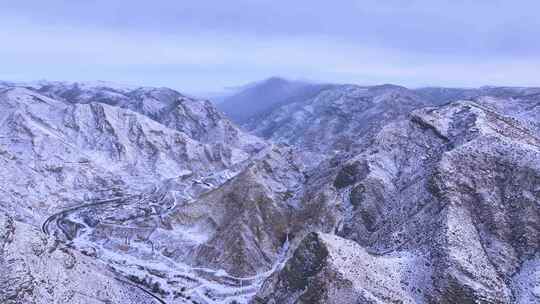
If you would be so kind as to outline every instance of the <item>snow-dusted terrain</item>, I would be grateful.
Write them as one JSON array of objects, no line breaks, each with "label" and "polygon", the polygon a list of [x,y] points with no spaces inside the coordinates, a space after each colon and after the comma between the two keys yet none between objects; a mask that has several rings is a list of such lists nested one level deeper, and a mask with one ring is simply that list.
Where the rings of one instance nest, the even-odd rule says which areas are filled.
[{"label": "snow-dusted terrain", "polygon": [[[125,280],[130,279],[141,286],[163,282],[164,278],[150,272],[179,268],[178,273],[170,274],[170,280],[174,281],[173,275],[185,276],[188,283],[162,283],[164,289],[169,284],[175,285],[178,295],[183,288],[187,297],[203,298],[206,284],[210,290],[242,299],[239,289],[245,294],[255,293],[248,288],[258,278],[252,278],[243,286],[241,280],[226,285],[227,277],[218,269],[191,269],[178,260],[173,260],[159,253],[167,251],[147,238],[151,235],[163,242],[175,241],[172,250],[195,246],[194,241],[204,238],[206,226],[172,230],[169,224],[160,220],[180,206],[217,187],[237,174],[251,157],[268,145],[261,140],[240,131],[213,108],[209,102],[190,99],[170,89],[120,87],[104,87],[103,83],[91,84],[38,82],[29,84],[7,84],[0,90],[0,121],[2,186],[0,205],[8,218],[42,228],[42,239],[49,235],[65,242],[79,251],[104,262]],[[25,294],[7,294],[13,302],[25,301]],[[148,270],[136,270],[148,264]],[[129,250],[123,252],[127,241]],[[197,270],[206,274],[198,276]]]},{"label": "snow-dusted terrain", "polygon": [[80,83],[38,81],[31,83],[0,82],[0,303],[437,303],[540,303],[540,187],[540,90],[534,88],[426,89],[413,90],[391,85],[368,87],[341,85],[328,87],[315,94],[273,105],[271,111],[259,112],[243,126],[255,136],[234,125],[207,101],[190,98],[171,89],[124,86],[102,82]]},{"label": "snow-dusted terrain", "polygon": [[367,136],[388,122],[402,117],[414,109],[429,105],[423,98],[414,92],[403,87],[388,85],[365,87],[353,85],[344,85],[327,88],[316,96],[289,103],[272,111],[262,118],[248,122],[245,128],[262,137],[274,141],[299,146],[303,149],[325,154],[355,150],[366,142],[359,139]]}]

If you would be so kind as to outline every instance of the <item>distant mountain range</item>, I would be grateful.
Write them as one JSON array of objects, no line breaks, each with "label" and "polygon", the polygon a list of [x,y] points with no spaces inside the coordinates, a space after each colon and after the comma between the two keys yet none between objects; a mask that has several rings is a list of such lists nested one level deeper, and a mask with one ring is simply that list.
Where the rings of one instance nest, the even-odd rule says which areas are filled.
[{"label": "distant mountain range", "polygon": [[332,86],[328,84],[316,84],[299,81],[291,81],[277,77],[273,77],[262,81],[243,86],[237,93],[223,98],[222,102],[217,104],[217,108],[225,113],[230,119],[239,124],[247,123],[250,119],[254,119],[282,105],[311,98],[315,96],[323,90]]},{"label": "distant mountain range", "polygon": [[0,303],[21,304],[75,303],[274,304],[443,303],[540,303],[540,88],[505,87],[412,89],[390,84],[373,86],[318,84],[272,78],[243,87],[217,107],[208,100],[193,98],[172,89],[116,85],[104,82],[66,82],[0,83]]}]

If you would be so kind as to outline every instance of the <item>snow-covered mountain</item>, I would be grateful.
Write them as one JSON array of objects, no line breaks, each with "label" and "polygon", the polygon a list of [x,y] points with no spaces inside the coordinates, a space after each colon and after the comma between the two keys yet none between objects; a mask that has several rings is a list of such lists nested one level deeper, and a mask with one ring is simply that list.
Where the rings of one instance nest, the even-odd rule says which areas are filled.
[{"label": "snow-covered mountain", "polygon": [[464,100],[476,98],[483,96],[491,96],[505,98],[523,98],[528,96],[531,97],[540,94],[540,88],[518,87],[507,87],[485,86],[480,88],[454,88],[428,87],[415,89],[415,92],[431,102],[437,104],[442,104],[458,100]]},{"label": "snow-covered mountain", "polygon": [[[540,110],[538,100],[483,97],[472,101],[457,101],[441,107],[428,107],[416,110],[405,118],[396,120],[384,126],[375,136],[367,149],[339,165],[330,194],[323,188],[324,197],[338,198],[337,208],[333,209],[338,224],[327,234],[321,229],[305,236],[281,271],[275,272],[264,284],[251,303],[535,303],[539,301],[539,268],[540,198],[537,187],[540,177]],[[332,204],[333,199],[327,199],[325,204]]]},{"label": "snow-covered mountain", "polygon": [[0,139],[2,143],[2,172],[6,208],[17,209],[16,215],[30,219],[41,220],[40,216],[64,207],[109,193],[114,189],[127,193],[137,192],[164,179],[190,173],[203,175],[226,169],[249,158],[252,154],[266,145],[254,136],[243,133],[217,112],[209,102],[189,99],[174,91],[167,89],[147,89],[139,88],[123,92],[112,89],[103,90],[98,87],[81,88],[80,84],[46,84],[37,88],[14,86],[0,90]]},{"label": "snow-covered mountain", "polygon": [[252,121],[244,125],[246,129],[261,137],[277,142],[296,146],[316,152],[327,154],[335,152],[354,150],[367,142],[359,139],[369,135],[390,121],[406,116],[412,110],[429,105],[427,101],[413,91],[403,87],[392,85],[386,85],[367,87],[352,85],[342,85],[326,89],[315,96],[287,104],[275,109],[260,119]]},{"label": "snow-covered mountain", "polygon": [[[268,145],[261,140],[241,131],[224,117],[207,101],[190,99],[173,90],[161,88],[140,88],[106,87],[101,84],[40,82],[29,84],[4,84],[0,92],[0,135],[2,190],[0,194],[0,205],[8,223],[15,221],[19,224],[40,227],[46,233],[71,242],[97,228],[98,215],[89,220],[93,223],[78,233],[82,224],[63,218],[64,213],[70,216],[82,206],[96,204],[101,207],[101,201],[112,201],[113,215],[122,218],[119,227],[129,218],[132,210],[123,212],[114,202],[136,206],[135,217],[152,221],[157,211],[173,205],[160,205],[162,198],[156,198],[149,194],[154,189],[172,187],[181,193],[173,197],[174,201],[187,200],[222,183],[239,172],[245,162]],[[49,303],[58,298],[57,294],[40,297],[38,292],[39,282],[31,286],[13,287],[13,293],[2,294],[15,303],[38,301]],[[21,251],[22,258],[8,269],[33,272],[25,261],[33,258]],[[92,239],[91,245],[76,248],[102,248]],[[159,205],[153,206],[143,199],[148,196]],[[19,236],[33,238],[36,234],[28,228],[28,236]],[[99,289],[80,291],[93,295]],[[117,286],[133,290],[130,284]],[[114,222],[114,217],[107,217],[106,223]],[[36,292],[31,298],[24,292]],[[18,276],[17,271],[9,275]],[[111,254],[119,252],[110,249]],[[89,208],[82,208],[86,213]]]},{"label": "snow-covered mountain", "polygon": [[424,89],[413,90],[393,85],[371,86],[335,85],[275,105],[243,124],[253,135],[235,126],[209,102],[192,98],[170,89],[121,86],[104,83],[41,82],[29,83],[0,82],[0,154],[2,185],[0,192],[0,293],[1,303],[443,303],[535,303],[539,302],[540,200],[540,94],[536,88]]},{"label": "snow-covered mountain", "polygon": [[323,90],[333,86],[326,84],[316,84],[299,81],[292,81],[277,77],[273,77],[263,81],[257,82],[244,86],[236,93],[227,97],[216,106],[234,121],[239,124],[247,123],[251,121],[255,121],[260,117],[265,115],[269,112],[278,107],[287,104],[308,99],[316,95]]}]

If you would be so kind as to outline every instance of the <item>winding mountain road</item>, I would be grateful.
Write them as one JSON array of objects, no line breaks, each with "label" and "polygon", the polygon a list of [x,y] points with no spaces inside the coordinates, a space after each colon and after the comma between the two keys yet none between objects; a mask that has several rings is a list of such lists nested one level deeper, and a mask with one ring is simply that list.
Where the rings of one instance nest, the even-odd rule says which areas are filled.
[{"label": "winding mountain road", "polygon": [[93,207],[101,205],[113,203],[117,203],[131,199],[140,196],[138,195],[133,195],[131,196],[114,198],[112,199],[102,200],[86,204],[84,204],[61,211],[50,216],[43,222],[42,227],[42,232],[50,236],[49,224],[55,220],[57,221],[62,218],[75,211],[90,207]]},{"label": "winding mountain road", "polygon": [[[65,233],[59,222],[63,218],[67,216],[71,213],[83,209],[107,204],[118,203],[126,204],[130,201],[128,200],[138,197],[140,198],[140,195],[130,195],[132,196],[121,197],[93,202],[92,203],[84,204],[61,211],[50,216],[44,221],[41,228],[43,233],[51,236],[51,230],[49,227],[51,223],[55,223],[56,227],[57,227]],[[150,296],[159,303],[163,304],[167,304],[164,300],[150,291],[138,285],[118,276],[117,275],[114,279],[124,284],[126,284],[138,289]]]},{"label": "winding mountain road", "polygon": [[[218,270],[201,267],[193,267],[183,268],[180,266],[172,271],[176,274],[188,278],[197,284],[187,289],[198,296],[198,303],[228,303],[232,300],[255,293],[258,285],[264,277],[267,277],[283,264],[284,257],[279,259],[270,271],[251,277],[236,277]],[[72,216],[86,209],[98,209],[107,208],[111,206],[117,207],[144,202],[146,202],[145,198],[160,196],[160,191],[156,188],[143,195],[132,195],[96,201],[66,209],[51,215],[44,221],[41,228],[43,233],[57,237],[66,236],[70,241],[81,236],[77,233],[73,233],[64,220],[73,221]],[[134,282],[130,281],[124,273],[113,267],[114,279],[122,283],[138,289],[150,296],[159,303],[167,303],[156,294]],[[208,297],[207,291],[212,290],[211,294],[219,299]],[[283,255],[288,247],[288,242],[285,242],[283,250]],[[176,265],[177,261],[170,260],[170,265]],[[178,286],[170,286],[172,291]],[[163,196],[156,199],[159,200],[163,200]],[[127,264],[119,264],[123,267]],[[79,230],[78,226],[75,231]],[[136,261],[133,265],[137,265]]]}]

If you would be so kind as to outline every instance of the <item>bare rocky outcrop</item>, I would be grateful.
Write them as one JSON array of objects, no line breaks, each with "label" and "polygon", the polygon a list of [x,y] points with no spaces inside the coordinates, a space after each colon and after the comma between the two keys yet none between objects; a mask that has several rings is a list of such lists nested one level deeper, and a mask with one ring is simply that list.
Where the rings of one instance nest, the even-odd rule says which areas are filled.
[{"label": "bare rocky outcrop", "polygon": [[[504,100],[493,98],[480,98],[474,101],[460,101],[438,108],[427,108],[414,111],[408,119],[388,124],[375,136],[373,145],[344,164],[335,176],[334,186],[345,194],[343,222],[337,233],[340,237],[356,241],[358,252],[364,251],[383,260],[404,254],[416,261],[412,267],[429,274],[421,285],[413,284],[418,289],[415,298],[400,296],[394,300],[415,303],[526,303],[538,301],[536,287],[525,291],[520,285],[537,286],[534,279],[524,283],[522,274],[538,271],[535,267],[540,246],[538,242],[540,207],[537,190],[540,174],[540,146],[534,121],[538,116],[538,109],[532,108],[529,102]],[[261,299],[271,299],[277,303],[305,303],[314,290],[323,290],[319,303],[391,302],[389,288],[396,288],[396,283],[386,282],[378,285],[372,299],[365,298],[365,288],[369,288],[373,282],[363,283],[353,289],[355,294],[351,297],[345,294],[333,298],[328,295],[344,290],[336,284],[342,280],[325,274],[313,279],[309,274],[302,278],[307,282],[303,288],[294,288],[295,283],[285,280],[290,269],[286,266],[278,275],[271,277],[257,297]],[[301,244],[287,265],[301,264],[295,267],[309,267],[309,263],[297,258],[297,254],[316,255],[319,250]],[[376,278],[381,272],[365,269],[369,277]],[[333,266],[344,272],[348,264],[343,262]],[[302,243],[311,242],[314,236],[307,236]],[[267,297],[274,292],[278,298]],[[387,290],[378,296],[377,290]]]},{"label": "bare rocky outcrop", "polygon": [[392,256],[380,256],[371,254],[355,242],[341,238],[335,235],[319,233],[310,233],[304,238],[280,272],[276,273],[268,279],[251,303],[382,303],[416,303],[421,296],[421,292],[427,291],[429,287],[429,269],[422,265],[423,259],[412,255],[406,252],[393,254]]},{"label": "bare rocky outcrop", "polygon": [[294,206],[290,205],[300,196],[305,183],[304,169],[292,150],[274,147],[265,151],[244,170],[222,186],[202,196],[194,202],[180,208],[171,215],[172,226],[181,225],[186,227],[204,225],[207,241],[197,246],[193,254],[194,263],[201,265],[209,265],[223,269],[232,274],[239,276],[248,276],[270,270],[290,232],[290,225],[293,220]]}]

